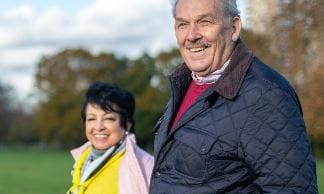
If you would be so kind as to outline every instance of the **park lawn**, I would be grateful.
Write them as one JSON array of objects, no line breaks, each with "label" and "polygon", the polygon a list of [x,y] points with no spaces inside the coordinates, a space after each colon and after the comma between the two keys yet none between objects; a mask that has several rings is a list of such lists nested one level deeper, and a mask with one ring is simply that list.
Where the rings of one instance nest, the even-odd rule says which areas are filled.
[{"label": "park lawn", "polygon": [[61,193],[65,194],[71,184],[71,177],[70,172],[73,164],[73,160],[68,152],[48,150],[37,151],[22,149],[0,149],[0,193],[3,194],[57,194]]},{"label": "park lawn", "polygon": [[319,192],[320,194],[324,194],[324,160],[318,160],[317,163],[317,180]]},{"label": "park lawn", "polygon": [[[68,152],[48,150],[37,151],[28,149],[0,149],[0,194],[61,194],[65,194],[71,183],[71,177],[70,172],[74,161]],[[317,173],[319,192],[324,194],[324,160],[317,160]]]}]

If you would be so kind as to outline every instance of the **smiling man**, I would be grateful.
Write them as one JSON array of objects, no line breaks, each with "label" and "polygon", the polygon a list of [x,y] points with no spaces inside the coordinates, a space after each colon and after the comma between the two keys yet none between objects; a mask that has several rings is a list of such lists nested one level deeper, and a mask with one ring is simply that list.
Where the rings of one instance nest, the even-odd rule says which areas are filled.
[{"label": "smiling man", "polygon": [[316,167],[304,124],[301,106],[297,95],[286,79],[261,61],[245,45],[240,38],[241,21],[235,0],[177,0],[174,4],[175,32],[177,41],[184,63],[169,78],[172,92],[172,96],[163,115],[154,128],[155,138],[155,163],[151,180],[150,194],[198,194],[249,193],[317,193]]}]

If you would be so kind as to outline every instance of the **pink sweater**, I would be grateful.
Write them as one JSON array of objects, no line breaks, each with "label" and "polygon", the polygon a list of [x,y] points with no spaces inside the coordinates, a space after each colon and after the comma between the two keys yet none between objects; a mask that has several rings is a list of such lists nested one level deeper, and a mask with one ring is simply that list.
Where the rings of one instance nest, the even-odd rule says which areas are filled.
[{"label": "pink sweater", "polygon": [[170,129],[169,128],[169,133],[172,131],[175,126],[177,122],[183,114],[195,101],[210,85],[208,84],[197,84],[193,81],[192,81],[187,91],[179,109],[175,118]]},{"label": "pink sweater", "polygon": [[[135,135],[131,134],[126,137],[126,151],[124,156],[121,162],[119,172],[119,178],[118,182],[119,194],[130,194],[128,193],[137,194],[147,194],[148,192],[151,174],[154,162],[153,158],[150,154],[146,152],[136,145]],[[72,157],[76,160],[78,160],[82,153],[87,147],[91,145],[90,142],[85,143],[85,144],[78,148],[71,150]]]}]

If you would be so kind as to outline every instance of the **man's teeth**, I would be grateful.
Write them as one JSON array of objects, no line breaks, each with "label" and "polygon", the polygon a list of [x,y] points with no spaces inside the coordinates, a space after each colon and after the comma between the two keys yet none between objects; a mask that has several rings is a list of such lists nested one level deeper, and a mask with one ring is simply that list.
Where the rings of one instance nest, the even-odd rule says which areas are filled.
[{"label": "man's teeth", "polygon": [[205,49],[202,47],[199,48],[191,48],[190,51],[193,52],[199,52]]},{"label": "man's teeth", "polygon": [[108,137],[108,135],[102,134],[96,134],[95,137],[98,138],[104,138]]}]

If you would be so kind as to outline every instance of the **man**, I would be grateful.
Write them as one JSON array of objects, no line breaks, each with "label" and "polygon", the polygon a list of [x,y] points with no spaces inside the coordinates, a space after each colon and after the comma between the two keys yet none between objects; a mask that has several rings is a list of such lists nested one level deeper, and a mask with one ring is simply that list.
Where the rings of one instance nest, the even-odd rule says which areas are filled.
[{"label": "man", "polygon": [[169,77],[172,91],[172,97],[168,104],[164,115],[155,126],[155,164],[152,176],[150,190],[150,194],[202,194],[235,193],[317,193],[316,167],[305,128],[301,107],[297,96],[290,84],[280,75],[262,62],[248,49],[240,39],[241,21],[235,0],[177,0],[174,5],[175,31],[178,45],[185,64],[178,69]]}]

